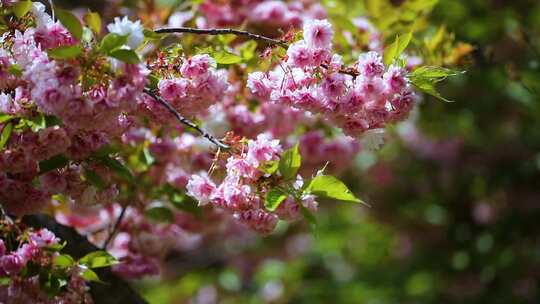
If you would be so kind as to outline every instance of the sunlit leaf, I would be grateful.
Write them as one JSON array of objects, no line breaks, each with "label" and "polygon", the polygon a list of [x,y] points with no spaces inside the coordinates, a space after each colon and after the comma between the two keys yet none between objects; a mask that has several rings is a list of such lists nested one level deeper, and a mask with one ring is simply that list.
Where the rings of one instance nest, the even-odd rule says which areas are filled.
[{"label": "sunlit leaf", "polygon": [[98,34],[101,32],[102,22],[99,13],[89,11],[85,14],[84,19],[87,25],[94,33]]},{"label": "sunlit leaf", "polygon": [[336,178],[332,176],[326,175],[318,175],[309,182],[306,187],[304,191],[305,193],[312,194],[316,195],[317,197],[336,200],[340,201],[358,203],[365,203],[354,195],[343,182]]},{"label": "sunlit leaf", "polygon": [[95,251],[90,253],[79,259],[78,263],[86,266],[90,268],[99,268],[106,267],[117,264],[118,260],[112,255],[105,251]]},{"label": "sunlit leaf", "polygon": [[4,148],[8,141],[11,136],[13,129],[13,124],[10,122],[4,126],[1,133],[0,134],[0,150]]},{"label": "sunlit leaf", "polygon": [[302,159],[299,150],[299,144],[297,144],[283,153],[279,162],[279,168],[280,172],[285,179],[290,179],[295,177],[299,168],[300,168]]},{"label": "sunlit leaf", "polygon": [[68,59],[76,57],[82,54],[83,50],[81,46],[79,45],[74,45],[70,46],[63,46],[53,49],[47,51],[48,55],[56,59]]},{"label": "sunlit leaf", "polygon": [[287,199],[287,194],[281,190],[276,188],[272,188],[266,195],[265,204],[266,209],[270,211],[275,211],[280,205],[283,201]]}]

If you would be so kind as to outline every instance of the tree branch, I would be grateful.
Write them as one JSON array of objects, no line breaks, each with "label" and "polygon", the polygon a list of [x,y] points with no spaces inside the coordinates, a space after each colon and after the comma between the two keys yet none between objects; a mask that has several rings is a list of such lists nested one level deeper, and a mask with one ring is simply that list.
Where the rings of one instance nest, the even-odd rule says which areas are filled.
[{"label": "tree branch", "polygon": [[118,229],[120,226],[121,222],[123,219],[124,218],[127,207],[128,206],[122,206],[121,212],[117,219],[116,219],[113,229],[104,243],[102,247],[103,250],[107,250],[107,248],[109,244],[113,239],[116,234]]},{"label": "tree branch", "polygon": [[223,143],[217,139],[197,125],[188,119],[183,116],[170,104],[151,90],[145,87],[144,92],[153,98],[161,104],[170,112],[174,115],[179,122],[197,131],[201,135],[220,148],[225,149],[229,149],[229,146]]},{"label": "tree branch", "polygon": [[[277,45],[285,49],[286,49],[290,46],[286,41],[277,39],[270,38],[265,36],[253,33],[246,31],[228,28],[222,29],[202,29],[182,27],[175,28],[167,28],[157,29],[153,31],[158,34],[167,33],[186,33],[202,35],[217,35],[230,34],[245,37],[252,40],[262,41],[271,45]],[[361,74],[353,68],[342,68],[336,72],[349,75],[355,78]],[[328,70],[329,66],[323,63],[319,66]]]},{"label": "tree branch", "polygon": [[[107,284],[90,282],[90,293],[95,303],[104,304],[122,304],[126,303],[135,304],[148,304],[126,281],[117,276],[108,268],[94,269],[99,276]],[[86,238],[82,236],[73,228],[59,224],[52,217],[42,214],[28,215],[22,218],[22,222],[29,226],[36,228],[46,228],[52,231],[59,238],[66,241],[67,243],[63,251],[69,254],[76,259],[78,259],[91,252],[100,250],[101,249],[89,242]]]},{"label": "tree branch", "polygon": [[288,45],[285,41],[271,38],[245,31],[234,29],[227,28],[225,29],[202,29],[182,27],[178,27],[176,28],[168,28],[156,29],[154,32],[159,34],[164,33],[187,33],[203,35],[217,35],[230,34],[245,37],[252,40],[262,41],[271,45],[278,45],[286,49]]}]

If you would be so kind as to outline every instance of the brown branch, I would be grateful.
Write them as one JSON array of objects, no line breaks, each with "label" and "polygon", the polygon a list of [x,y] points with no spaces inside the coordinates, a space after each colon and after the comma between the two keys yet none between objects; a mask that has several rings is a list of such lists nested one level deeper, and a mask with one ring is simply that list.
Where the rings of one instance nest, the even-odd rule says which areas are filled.
[{"label": "brown branch", "polygon": [[170,113],[174,115],[179,122],[197,131],[201,135],[220,148],[225,149],[229,149],[229,146],[223,143],[204,130],[196,124],[191,121],[183,116],[170,104],[151,90],[145,87],[144,92],[153,98],[166,108]]},{"label": "brown branch", "polygon": [[[186,33],[202,35],[217,35],[230,34],[245,37],[252,40],[262,41],[271,45],[277,45],[285,49],[289,48],[289,44],[284,40],[275,39],[246,31],[228,28],[222,29],[202,29],[183,27],[179,27],[175,28],[167,28],[157,29],[153,31],[158,34],[169,33]],[[346,68],[338,70],[339,73],[350,75],[354,78],[358,77],[361,74],[353,68]],[[323,63],[320,66],[325,69],[329,69],[328,65]]]},{"label": "brown branch", "polygon": [[107,250],[107,248],[109,244],[113,239],[116,234],[125,215],[125,214],[127,207],[128,206],[122,206],[121,212],[117,219],[116,219],[113,229],[104,243],[102,247],[103,250]]},{"label": "brown branch", "polygon": [[186,33],[202,35],[219,35],[230,34],[245,37],[252,40],[262,41],[271,45],[278,45],[286,49],[288,45],[285,41],[271,38],[257,34],[245,31],[234,29],[227,28],[223,29],[202,29],[182,27],[175,28],[164,28],[155,30],[154,32],[159,34],[164,33]]}]

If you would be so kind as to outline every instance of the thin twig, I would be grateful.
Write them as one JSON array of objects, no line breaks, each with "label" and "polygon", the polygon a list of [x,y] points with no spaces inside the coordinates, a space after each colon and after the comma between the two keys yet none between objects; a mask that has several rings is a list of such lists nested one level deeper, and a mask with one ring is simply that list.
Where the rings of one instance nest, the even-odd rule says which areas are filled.
[{"label": "thin twig", "polygon": [[256,40],[260,41],[265,42],[272,45],[278,45],[286,49],[288,45],[285,41],[271,38],[245,31],[234,29],[227,28],[221,29],[202,29],[183,27],[178,27],[174,28],[167,28],[157,29],[153,31],[158,34],[165,33],[187,33],[203,35],[217,35],[230,34],[245,37],[252,40]]},{"label": "thin twig", "polygon": [[112,230],[108,237],[104,243],[102,247],[103,250],[107,250],[107,248],[110,242],[112,241],[116,234],[124,217],[126,212],[127,206],[122,206],[122,209],[120,214],[116,220]]},{"label": "thin twig", "polygon": [[197,131],[201,135],[220,148],[225,149],[229,149],[229,146],[223,143],[204,130],[196,124],[183,116],[171,105],[166,101],[151,90],[145,87],[144,92],[153,98],[166,108],[169,112],[173,114],[179,122]]}]

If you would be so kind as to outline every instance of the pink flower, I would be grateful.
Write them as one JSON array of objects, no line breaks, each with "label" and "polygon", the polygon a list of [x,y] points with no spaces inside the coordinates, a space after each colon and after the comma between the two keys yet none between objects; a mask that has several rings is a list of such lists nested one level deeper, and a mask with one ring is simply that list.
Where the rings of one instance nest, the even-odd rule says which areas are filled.
[{"label": "pink flower", "polygon": [[199,54],[201,55],[196,55],[186,60],[181,66],[180,71],[184,77],[193,78],[206,74],[210,68],[215,66],[216,64],[213,58],[206,54]]},{"label": "pink flower", "polygon": [[247,86],[252,94],[262,99],[269,99],[272,89],[272,84],[265,73],[259,72],[255,72],[248,75]]},{"label": "pink flower", "polygon": [[321,84],[322,91],[328,99],[336,100],[345,93],[347,88],[345,83],[346,79],[345,75],[340,73],[334,73],[327,76],[323,81],[322,86]]},{"label": "pink flower", "polygon": [[46,191],[51,194],[57,194],[61,193],[65,191],[67,187],[67,182],[64,175],[57,170],[53,170],[44,174],[42,174],[39,178],[42,190]]},{"label": "pink flower", "polygon": [[277,224],[278,220],[278,216],[274,214],[265,211],[261,209],[253,209],[251,210],[244,211],[235,214],[235,218],[239,221],[245,224],[251,228],[259,233],[264,234],[268,234],[272,232]]},{"label": "pink flower", "polygon": [[192,175],[190,178],[186,187],[188,189],[187,194],[199,201],[199,205],[205,205],[209,202],[212,195],[216,188],[215,184],[210,180],[208,176],[205,172],[200,172],[202,173]]},{"label": "pink flower", "polygon": [[326,20],[309,20],[305,21],[303,29],[304,33],[304,39],[308,45],[314,48],[330,48],[334,32],[333,33],[332,25]]},{"label": "pink flower", "polygon": [[249,163],[253,164],[256,168],[267,162],[278,159],[282,149],[279,143],[279,140],[272,140],[270,136],[266,134],[259,134],[256,140],[250,140],[248,143],[248,150],[246,158]]},{"label": "pink flower", "polygon": [[186,79],[182,78],[178,78],[174,79],[161,79],[158,85],[160,96],[167,100],[170,101],[178,100],[187,96],[187,91],[189,83]]},{"label": "pink flower", "polygon": [[244,158],[240,158],[230,157],[227,161],[226,167],[227,169],[227,174],[230,176],[236,175],[242,177],[250,179],[257,179],[260,175],[260,171],[258,171],[256,167],[254,167],[252,163],[248,161]]},{"label": "pink flower", "polygon": [[247,185],[242,185],[237,182],[233,181],[226,181],[221,185],[222,189],[220,189],[222,193],[222,197],[226,203],[229,208],[235,210],[244,210],[250,208],[250,200],[251,188]]},{"label": "pink flower", "polygon": [[57,238],[56,237],[54,233],[45,228],[44,228],[34,232],[33,232],[29,234],[30,244],[34,245],[41,248],[44,247],[50,246],[58,243],[59,239]]},{"label": "pink flower", "polygon": [[4,256],[6,253],[6,247],[4,242],[1,238],[0,241],[0,257]]},{"label": "pink flower", "polygon": [[310,66],[313,64],[313,53],[311,48],[303,41],[299,41],[289,46],[288,51],[287,49],[288,60],[287,62],[293,67],[297,67],[302,68]]},{"label": "pink flower", "polygon": [[360,55],[358,61],[358,69],[361,74],[366,77],[382,76],[384,72],[385,68],[382,59],[381,55],[376,52],[373,51]]},{"label": "pink flower", "polygon": [[406,88],[408,84],[407,71],[400,67],[395,65],[391,65],[387,71],[383,76],[383,79],[386,93],[391,97],[392,95],[400,93]]},{"label": "pink flower", "polygon": [[2,256],[0,259],[0,266],[3,271],[9,275],[13,275],[17,274],[23,269],[26,264],[26,263],[25,259],[21,256],[15,253],[10,254]]}]

